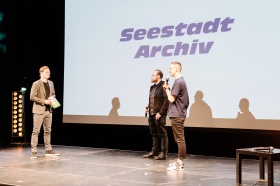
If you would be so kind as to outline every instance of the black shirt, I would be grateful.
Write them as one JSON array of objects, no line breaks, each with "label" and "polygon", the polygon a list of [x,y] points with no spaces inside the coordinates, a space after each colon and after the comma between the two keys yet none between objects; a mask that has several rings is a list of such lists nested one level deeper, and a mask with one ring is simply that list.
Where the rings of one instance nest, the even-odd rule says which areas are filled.
[{"label": "black shirt", "polygon": [[[45,83],[44,81],[43,83],[45,90],[46,94],[45,99],[47,100],[50,96],[50,88],[48,82]],[[49,111],[50,109],[50,105],[46,105],[46,109],[44,110]]]}]

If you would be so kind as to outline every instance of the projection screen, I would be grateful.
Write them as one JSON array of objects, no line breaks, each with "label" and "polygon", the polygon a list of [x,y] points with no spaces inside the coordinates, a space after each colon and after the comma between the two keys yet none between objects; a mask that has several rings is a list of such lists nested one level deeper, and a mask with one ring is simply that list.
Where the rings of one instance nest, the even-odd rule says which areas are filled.
[{"label": "projection screen", "polygon": [[[259,0],[212,1],[168,0],[143,0],[139,1],[123,0],[114,1],[110,0],[95,1],[89,0],[65,0],[65,58],[63,119],[64,123],[147,125],[147,119],[144,113],[144,108],[148,104],[151,73],[156,69],[162,70],[164,74],[163,81],[169,74],[168,70],[171,62],[179,61],[183,68],[182,72],[187,84],[190,100],[185,126],[199,127],[280,130],[280,113],[279,109],[280,101],[280,80],[279,76],[280,62],[280,26],[279,22],[280,12],[280,1],[272,0],[268,2]],[[170,78],[171,87],[175,79]],[[169,118],[166,125],[170,125]]]}]

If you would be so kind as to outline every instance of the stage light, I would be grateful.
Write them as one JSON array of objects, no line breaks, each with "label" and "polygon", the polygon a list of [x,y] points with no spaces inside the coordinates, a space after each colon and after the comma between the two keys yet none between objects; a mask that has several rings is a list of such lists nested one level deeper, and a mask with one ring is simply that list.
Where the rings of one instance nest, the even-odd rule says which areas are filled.
[{"label": "stage light", "polygon": [[24,92],[27,90],[25,87],[21,87],[21,91]]},{"label": "stage light", "polygon": [[27,89],[21,88],[21,91],[13,91],[12,94],[12,138],[11,142],[12,144],[17,143],[24,143],[26,142],[25,137],[25,119],[24,102],[25,90]]}]

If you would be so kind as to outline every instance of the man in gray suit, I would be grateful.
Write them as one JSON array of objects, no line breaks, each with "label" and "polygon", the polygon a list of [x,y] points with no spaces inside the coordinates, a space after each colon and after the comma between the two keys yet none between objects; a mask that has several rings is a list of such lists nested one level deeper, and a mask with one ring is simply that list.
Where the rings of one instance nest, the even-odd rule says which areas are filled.
[{"label": "man in gray suit", "polygon": [[52,103],[52,99],[55,98],[55,91],[53,82],[49,80],[50,76],[50,70],[48,66],[44,66],[39,69],[40,76],[41,78],[33,83],[30,94],[30,100],[34,102],[32,111],[33,113],[33,130],[31,138],[31,158],[36,160],[37,156],[37,150],[38,138],[42,124],[44,128],[44,141],[46,150],[46,154],[44,155],[60,155],[52,150],[51,142],[51,136],[52,114],[52,109],[51,105]]}]

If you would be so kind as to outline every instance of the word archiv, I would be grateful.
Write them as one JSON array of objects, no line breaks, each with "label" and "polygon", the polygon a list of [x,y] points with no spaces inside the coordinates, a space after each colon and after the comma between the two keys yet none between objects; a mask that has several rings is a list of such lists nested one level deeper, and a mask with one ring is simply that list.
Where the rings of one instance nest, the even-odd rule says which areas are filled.
[{"label": "word archiv", "polygon": [[[153,39],[162,38],[166,38],[174,36],[178,37],[188,35],[195,35],[203,33],[206,34],[221,32],[228,32],[232,30],[231,26],[234,22],[234,19],[228,17],[222,20],[219,18],[215,18],[214,21],[208,21],[204,23],[202,22],[186,24],[184,23],[180,23],[177,25],[172,25],[161,27],[153,27],[149,29],[141,29],[127,28],[121,31],[121,35],[120,42],[127,42],[133,40]],[[148,58],[155,57],[159,52],[163,57],[183,55],[205,54],[208,54],[212,47],[215,41],[203,42],[199,42],[199,39],[194,39],[190,45],[189,43],[177,42],[176,44],[172,44],[163,46],[156,46],[144,45],[140,46],[134,57],[135,58],[142,58],[140,57]]]}]

